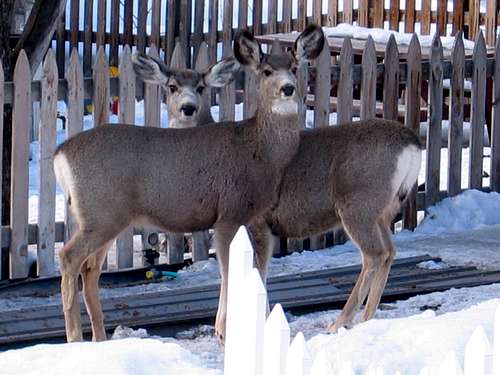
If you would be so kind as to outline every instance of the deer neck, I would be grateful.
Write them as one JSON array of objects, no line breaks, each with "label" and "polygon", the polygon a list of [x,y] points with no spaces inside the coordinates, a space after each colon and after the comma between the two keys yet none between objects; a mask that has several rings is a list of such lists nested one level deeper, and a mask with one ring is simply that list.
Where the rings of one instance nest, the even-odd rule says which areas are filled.
[{"label": "deer neck", "polygon": [[289,163],[298,150],[300,135],[299,117],[297,113],[280,113],[274,112],[270,109],[261,109],[261,106],[257,111],[256,118],[259,134],[259,148],[272,160],[272,165],[279,169],[285,168]]}]

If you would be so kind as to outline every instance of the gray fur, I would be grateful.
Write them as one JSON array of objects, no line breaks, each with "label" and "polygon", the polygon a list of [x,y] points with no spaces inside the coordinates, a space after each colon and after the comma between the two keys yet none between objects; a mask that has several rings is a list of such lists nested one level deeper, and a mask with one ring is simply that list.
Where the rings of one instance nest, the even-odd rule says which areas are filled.
[{"label": "gray fur", "polygon": [[[97,282],[101,265],[110,242],[128,225],[150,225],[174,232],[189,232],[214,228],[216,233],[216,248],[222,276],[220,307],[215,326],[220,337],[224,338],[229,245],[239,226],[251,222],[253,218],[264,213],[276,201],[283,171],[298,150],[300,131],[297,114],[277,114],[272,109],[276,100],[298,102],[299,98],[295,95],[283,99],[282,86],[297,81],[290,71],[281,68],[278,75],[259,75],[260,89],[257,95],[257,117],[236,123],[228,122],[183,129],[168,129],[122,125],[104,125],[76,135],[57,149],[54,162],[57,179],[65,193],[79,228],[72,238],[60,252],[61,272],[61,289],[68,341],[82,340],[80,320],[77,277],[80,272],[83,278],[85,300],[92,324],[94,340],[105,340],[102,312],[99,301]],[[189,74],[183,74],[178,80],[188,79]],[[211,81],[219,81],[219,77],[211,77]],[[237,35],[235,45],[241,42]],[[191,80],[196,75],[191,72]]]}]

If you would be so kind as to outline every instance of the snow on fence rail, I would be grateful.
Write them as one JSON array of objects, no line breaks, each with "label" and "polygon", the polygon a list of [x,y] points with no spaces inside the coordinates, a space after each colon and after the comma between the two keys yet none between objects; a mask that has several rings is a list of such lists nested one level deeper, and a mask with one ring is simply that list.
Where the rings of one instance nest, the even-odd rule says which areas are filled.
[{"label": "snow on fence rail", "polygon": [[[417,212],[445,197],[458,194],[462,188],[463,177],[461,173],[464,119],[471,122],[470,140],[469,188],[500,191],[500,125],[500,69],[495,58],[488,58],[484,39],[481,32],[477,38],[472,59],[466,59],[461,36],[457,37],[451,61],[444,61],[441,41],[437,37],[432,45],[430,61],[423,56],[417,36],[411,40],[407,62],[401,62],[394,36],[390,38],[383,61],[378,63],[373,40],[368,37],[361,64],[353,64],[354,56],[351,40],[346,38],[339,58],[335,65],[326,45],[319,58],[309,68],[304,65],[300,68],[298,91],[314,109],[313,127],[331,126],[328,114],[337,111],[337,119],[348,121],[358,114],[363,120],[377,116],[404,121],[407,126],[418,131],[423,115],[428,121],[427,141],[427,170],[425,191],[414,193],[404,211],[404,227],[412,228],[416,226]],[[83,130],[83,100],[94,98],[94,125],[109,120],[109,96],[119,96],[119,120],[130,124],[135,118],[135,99],[144,97],[145,126],[158,126],[161,98],[157,87],[137,85],[131,65],[129,48],[125,47],[120,58],[120,77],[109,77],[107,60],[102,47],[98,50],[93,77],[85,78],[78,53],[73,50],[65,79],[58,79],[59,75],[52,50],[46,55],[42,81],[32,81],[26,56],[22,51],[15,67],[13,82],[0,83],[0,100],[13,105],[11,224],[3,227],[0,233],[2,248],[9,248],[10,261],[0,265],[9,269],[10,278],[25,278],[28,273],[28,245],[37,244],[38,272],[41,276],[54,274],[54,244],[69,239],[72,221],[68,214],[65,223],[54,221],[54,207],[55,183],[51,165],[56,143],[54,136],[56,114],[53,108],[54,97],[67,102],[67,136],[73,135]],[[40,151],[42,156],[40,170],[40,193],[38,225],[28,224],[28,184],[29,134],[33,101],[40,101],[42,105]],[[249,72],[237,90],[234,84],[223,90],[218,99],[221,116],[228,120],[234,119],[234,103],[243,98],[243,115],[250,118],[255,110],[255,78]],[[482,175],[484,128],[486,121],[486,109],[494,111],[491,126],[491,165],[489,186],[484,186]],[[447,191],[440,191],[441,125],[444,118],[449,118],[448,148],[449,152]],[[132,267],[134,229],[130,228],[120,236],[117,243],[118,268]],[[170,241],[167,258],[173,263],[183,262],[184,249],[182,241]],[[208,248],[201,240],[193,252],[195,260],[208,257]],[[208,46],[202,45],[196,60],[198,64],[208,65]],[[303,241],[292,240],[281,251],[300,250],[305,245]],[[325,236],[310,239],[310,248],[321,248],[325,246]],[[429,105],[421,107],[422,88],[428,86]],[[465,96],[464,80],[472,80],[471,99]],[[487,82],[493,82],[493,97],[487,97]],[[442,79],[451,79],[451,90],[443,89]],[[301,117],[305,122],[307,105],[300,106]],[[495,56],[500,57],[500,44],[497,43]],[[183,50],[178,43],[176,50],[181,56]],[[158,51],[154,47],[148,52],[157,55]],[[278,43],[272,48],[281,48]]]},{"label": "snow on fence rail", "polygon": [[[290,344],[290,329],[281,305],[277,303],[266,320],[267,298],[265,289],[257,269],[253,267],[253,249],[245,227],[241,226],[230,245],[229,280],[224,373],[230,375],[234,374],[243,375],[336,375],[332,369],[326,348],[320,350],[313,359],[309,353],[303,334],[299,332]],[[438,375],[487,375],[500,374],[500,304],[495,313],[493,346],[489,341],[481,325],[476,328],[467,342],[463,356],[463,364],[458,360],[457,353],[450,352],[439,366]],[[340,366],[339,375],[354,375],[355,363],[346,362]],[[382,367],[371,366],[367,373],[371,375],[380,375],[385,373]],[[419,375],[431,375],[430,370],[424,366]]]}]

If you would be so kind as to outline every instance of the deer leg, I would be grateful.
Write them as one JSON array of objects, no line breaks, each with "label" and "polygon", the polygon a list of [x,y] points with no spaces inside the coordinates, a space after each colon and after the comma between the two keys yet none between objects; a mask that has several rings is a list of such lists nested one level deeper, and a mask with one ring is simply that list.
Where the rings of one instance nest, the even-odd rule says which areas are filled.
[{"label": "deer leg", "polygon": [[237,227],[233,225],[223,225],[219,224],[214,228],[215,232],[215,241],[217,260],[219,265],[219,269],[221,277],[221,285],[218,309],[216,317],[215,328],[216,334],[220,342],[224,344],[226,324],[227,304],[228,272],[229,270],[229,246],[237,230]]},{"label": "deer leg", "polygon": [[384,290],[390,270],[395,254],[395,249],[392,240],[389,225],[383,223],[379,224],[380,231],[385,248],[387,251],[387,257],[376,274],[369,292],[367,301],[362,318],[362,322],[370,319],[374,316]]},{"label": "deer leg", "polygon": [[328,330],[333,333],[341,327],[350,325],[358,309],[366,298],[374,279],[380,268],[387,258],[381,238],[379,227],[376,220],[370,220],[365,217],[342,217],[342,221],[344,228],[351,238],[356,244],[362,253],[362,268],[355,285],[340,315],[336,321],[328,327]]},{"label": "deer leg", "polygon": [[102,341],[106,340],[106,334],[103,319],[102,309],[99,297],[99,287],[98,285],[103,263],[107,253],[110,243],[109,241],[108,243],[99,249],[96,253],[91,255],[82,266],[81,272],[83,283],[83,287],[84,299],[88,314],[92,325],[93,341]]},{"label": "deer leg", "polygon": [[82,334],[78,285],[78,277],[80,268],[88,254],[82,249],[85,245],[86,239],[82,231],[78,231],[59,253],[60,259],[61,283],[61,292],[63,308],[65,319],[66,336],[68,342],[79,341],[83,340]]},{"label": "deer leg", "polygon": [[[274,242],[276,241],[276,237],[272,233],[268,225],[263,220],[258,220],[252,223],[248,228],[253,241],[255,252],[255,264],[265,287],[267,280],[267,274],[269,262],[272,256]],[[267,316],[270,312],[269,302],[267,299]]]}]

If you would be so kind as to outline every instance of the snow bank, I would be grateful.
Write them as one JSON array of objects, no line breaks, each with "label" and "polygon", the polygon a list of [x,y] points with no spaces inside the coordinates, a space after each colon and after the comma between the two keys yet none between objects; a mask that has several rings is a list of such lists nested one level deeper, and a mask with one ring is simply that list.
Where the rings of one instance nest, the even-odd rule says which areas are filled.
[{"label": "snow bank", "polygon": [[429,215],[424,219],[416,229],[416,233],[428,235],[445,232],[456,232],[468,230],[478,229],[486,225],[490,226],[500,224],[500,194],[495,192],[487,193],[475,190],[467,190],[461,194],[451,198],[447,198],[433,206],[428,208]]},{"label": "snow bank", "polygon": [[[379,28],[369,28],[351,25],[346,23],[341,23],[334,27],[323,27],[323,30],[326,36],[331,37],[347,37],[357,39],[366,40],[369,35],[373,38],[374,42],[385,44],[389,41],[390,35],[394,35],[396,41],[399,45],[402,44],[409,45],[412,37],[414,33],[403,33],[391,30],[387,30]],[[432,44],[433,35],[417,35],[422,48],[429,48]],[[452,50],[455,38],[450,36],[442,36],[441,41],[443,48]],[[473,50],[474,46],[474,42],[464,39],[464,48]]]},{"label": "snow bank", "polygon": [[434,311],[428,310],[420,314],[408,318],[394,319],[372,320],[356,326],[348,331],[344,330],[334,335],[317,335],[308,342],[308,346],[314,356],[322,350],[325,350],[332,373],[340,370],[343,364],[349,360],[352,364],[355,372],[367,371],[370,366],[382,366],[387,374],[394,374],[397,370],[406,375],[418,374],[424,366],[428,366],[431,373],[436,373],[443,360],[450,351],[454,351],[462,364],[465,346],[471,334],[478,325],[482,325],[491,343],[492,342],[494,314],[500,300],[494,299],[460,312],[448,313],[437,317]]},{"label": "snow bank", "polygon": [[24,349],[8,351],[0,354],[0,374],[45,374],[67,374],[70,370],[72,375],[84,374],[131,375],[161,374],[166,375],[213,375],[222,374],[222,371],[203,368],[199,358],[175,343],[167,343],[152,339],[127,338],[122,340],[114,340],[98,343],[87,342],[81,343],[46,345],[38,345]]}]

